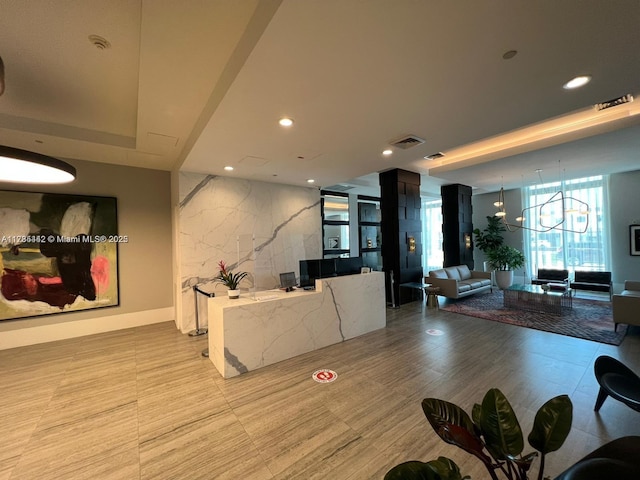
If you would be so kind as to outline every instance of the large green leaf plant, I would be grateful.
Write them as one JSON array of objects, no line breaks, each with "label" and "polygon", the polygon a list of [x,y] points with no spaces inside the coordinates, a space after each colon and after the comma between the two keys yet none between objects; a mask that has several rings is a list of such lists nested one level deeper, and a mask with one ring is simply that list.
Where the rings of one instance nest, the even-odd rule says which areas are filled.
[{"label": "large green leaf plant", "polygon": [[[499,480],[498,474],[509,480],[527,480],[529,471],[534,459],[540,454],[540,464],[538,480],[543,480],[546,455],[561,448],[570,431],[573,414],[573,407],[568,395],[560,395],[549,400],[537,411],[532,429],[528,436],[528,442],[536,451],[524,454],[524,442],[523,433],[515,413],[505,395],[495,387],[486,393],[481,404],[474,404],[471,417],[459,406],[439,399],[429,398],[422,400],[422,409],[434,431],[447,443],[455,445],[479,459],[485,466],[493,480]],[[438,460],[426,463],[413,461],[397,465],[388,472],[384,480],[461,480],[469,477],[462,477],[458,466],[452,460],[440,456]]]},{"label": "large green leaf plant", "polygon": [[472,231],[475,236],[475,247],[486,254],[490,251],[500,247],[504,242],[503,233],[507,231],[504,225],[499,217],[491,216],[486,216],[487,222],[487,226],[482,231],[477,228]]}]

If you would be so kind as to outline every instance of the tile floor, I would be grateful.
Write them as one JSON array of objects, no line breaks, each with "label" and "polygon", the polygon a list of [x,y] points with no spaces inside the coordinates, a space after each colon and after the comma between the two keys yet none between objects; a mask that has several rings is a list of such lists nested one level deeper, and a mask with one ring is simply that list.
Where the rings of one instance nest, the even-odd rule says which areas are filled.
[{"label": "tile floor", "polygon": [[[387,312],[387,328],[226,381],[200,353],[207,339],[180,334],[171,322],[58,342],[0,351],[0,480],[133,479],[191,480],[196,479],[312,479],[357,480],[382,479],[388,468],[410,459],[429,460],[445,454],[475,479],[489,478],[477,459],[439,440],[424,417],[419,403],[426,397],[438,397],[458,404],[468,410],[492,387],[498,387],[508,396],[527,435],[537,407],[553,396],[567,392],[575,405],[572,433],[560,451],[548,455],[546,474],[553,476],[606,441],[625,435],[640,435],[640,416],[616,401],[608,399],[598,415],[592,411],[598,389],[591,369],[596,356],[609,353],[640,372],[640,328],[631,329],[620,348],[428,309],[415,302]],[[340,375],[334,383],[320,384],[310,379],[313,370],[329,367]],[[439,329],[444,335],[428,335],[428,329]]]}]

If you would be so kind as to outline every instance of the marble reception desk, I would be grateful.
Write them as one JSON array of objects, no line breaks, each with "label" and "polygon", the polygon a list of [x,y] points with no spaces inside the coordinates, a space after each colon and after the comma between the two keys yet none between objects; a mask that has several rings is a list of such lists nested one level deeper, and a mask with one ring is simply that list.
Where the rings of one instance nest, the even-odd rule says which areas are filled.
[{"label": "marble reception desk", "polygon": [[256,293],[256,300],[244,295],[234,300],[223,297],[208,298],[208,329],[209,357],[223,377],[229,378],[314,350],[350,339],[384,327],[386,322],[384,282],[385,278],[381,271],[316,280],[316,291],[297,290],[290,292],[276,290]]}]

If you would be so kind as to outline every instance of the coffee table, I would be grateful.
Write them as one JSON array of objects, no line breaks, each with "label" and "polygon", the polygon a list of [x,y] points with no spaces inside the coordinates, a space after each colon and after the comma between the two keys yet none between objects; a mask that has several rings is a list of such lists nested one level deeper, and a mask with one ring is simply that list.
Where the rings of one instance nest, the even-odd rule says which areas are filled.
[{"label": "coffee table", "polygon": [[550,290],[545,292],[540,285],[519,284],[515,284],[504,290],[504,306],[508,308],[556,314],[561,314],[566,310],[572,308],[572,302],[571,289],[567,288],[563,291],[556,291]]}]

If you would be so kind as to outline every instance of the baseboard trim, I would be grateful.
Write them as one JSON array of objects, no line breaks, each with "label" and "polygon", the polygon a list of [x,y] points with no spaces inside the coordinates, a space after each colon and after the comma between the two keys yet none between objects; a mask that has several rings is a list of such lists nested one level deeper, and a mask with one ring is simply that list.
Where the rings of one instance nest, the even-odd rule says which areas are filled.
[{"label": "baseboard trim", "polygon": [[38,344],[124,329],[169,321],[175,321],[175,307],[167,307],[158,309],[87,319],[41,326],[32,327],[0,332],[0,350]]}]

